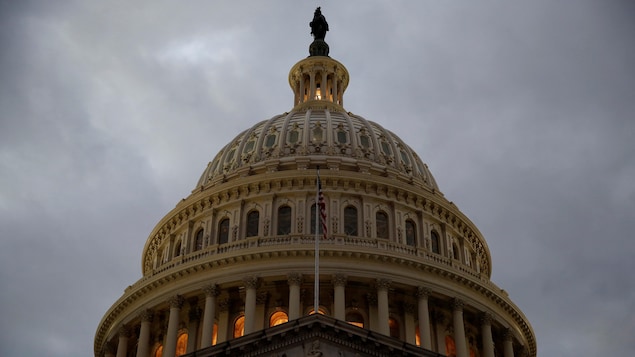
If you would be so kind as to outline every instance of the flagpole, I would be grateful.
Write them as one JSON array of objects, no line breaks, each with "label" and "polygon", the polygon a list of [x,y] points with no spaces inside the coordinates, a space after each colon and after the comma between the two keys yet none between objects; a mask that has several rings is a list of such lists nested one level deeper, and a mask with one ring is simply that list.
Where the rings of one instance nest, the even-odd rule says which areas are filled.
[{"label": "flagpole", "polygon": [[319,166],[317,166],[317,179],[316,188],[315,211],[315,257],[314,288],[314,313],[317,314],[319,310],[319,239],[320,241],[319,232],[320,223],[319,220],[319,193],[321,184],[320,180],[319,171]]}]

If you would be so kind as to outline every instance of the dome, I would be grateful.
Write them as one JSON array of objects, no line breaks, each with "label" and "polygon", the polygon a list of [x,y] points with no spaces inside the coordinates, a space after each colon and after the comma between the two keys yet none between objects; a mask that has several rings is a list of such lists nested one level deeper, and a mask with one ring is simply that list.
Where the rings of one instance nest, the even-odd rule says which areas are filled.
[{"label": "dome", "polygon": [[[525,316],[504,291],[490,281],[492,265],[487,242],[474,223],[438,190],[437,184],[425,163],[402,139],[380,125],[344,110],[343,99],[350,78],[346,67],[328,56],[329,48],[324,39],[328,26],[318,7],[311,25],[315,36],[308,56],[291,68],[288,79],[294,95],[291,110],[258,123],[237,135],[208,163],[195,188],[156,224],[146,241],[141,258],[142,277],[127,288],[100,321],[95,338],[95,356],[151,356],[174,357],[195,351],[195,356],[286,356],[327,355],[318,348],[322,341],[330,349],[329,356],[377,356],[375,348],[407,356],[536,356],[535,336]],[[331,335],[315,335],[331,328]],[[318,333],[309,327],[320,325]]]},{"label": "dome", "polygon": [[439,189],[427,166],[412,149],[397,136],[376,123],[367,120],[360,116],[340,110],[325,107],[312,109],[308,108],[296,109],[261,122],[244,131],[226,145],[208,165],[198,182],[197,189],[207,187],[242,175],[291,169],[299,170],[320,166],[327,170],[356,172],[393,178],[431,191]]}]

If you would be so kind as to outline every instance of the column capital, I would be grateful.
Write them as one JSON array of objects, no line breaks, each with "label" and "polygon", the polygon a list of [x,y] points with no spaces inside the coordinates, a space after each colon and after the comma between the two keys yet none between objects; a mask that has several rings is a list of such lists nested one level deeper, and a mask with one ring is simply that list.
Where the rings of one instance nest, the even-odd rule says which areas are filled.
[{"label": "column capital", "polygon": [[206,296],[216,297],[220,294],[220,290],[218,286],[215,284],[211,284],[206,286],[202,289]]},{"label": "column capital", "polygon": [[188,313],[189,321],[199,321],[201,316],[201,310],[198,306],[194,305],[191,305]]},{"label": "column capital", "polygon": [[174,295],[168,299],[168,303],[171,309],[172,308],[182,308],[182,307],[184,303],[184,298],[180,295]]},{"label": "column capital", "polygon": [[227,312],[229,310],[230,300],[229,298],[224,298],[219,301],[219,311],[223,312]]},{"label": "column capital", "polygon": [[303,276],[301,273],[293,272],[291,274],[290,272],[287,276],[288,285],[293,286],[300,286],[303,282]]},{"label": "column capital", "polygon": [[461,311],[462,313],[465,304],[464,301],[458,298],[454,298],[452,301],[452,306],[454,311]]},{"label": "column capital", "polygon": [[392,283],[392,281],[388,279],[377,279],[376,283],[377,289],[378,290],[388,290],[390,287]]},{"label": "column capital", "polygon": [[143,309],[145,310],[141,310],[138,314],[138,316],[142,322],[151,322],[153,318],[154,314],[152,310],[150,309]]},{"label": "column capital", "polygon": [[504,341],[513,341],[513,334],[511,330],[512,329],[506,328],[503,331],[503,337]]},{"label": "column capital", "polygon": [[482,325],[491,325],[493,318],[493,316],[488,312],[482,312],[479,317],[479,321],[480,321]]},{"label": "column capital", "polygon": [[119,328],[118,332],[118,336],[121,337],[130,337],[131,330],[128,326],[124,325],[123,325]]},{"label": "column capital", "polygon": [[336,273],[338,274],[334,274],[332,278],[332,282],[334,286],[345,286],[347,282],[347,275],[340,273]]},{"label": "column capital", "polygon": [[377,298],[376,294],[374,294],[368,293],[366,296],[368,303],[371,306],[376,306],[377,304]]},{"label": "column capital", "polygon": [[266,291],[262,291],[256,295],[256,303],[257,305],[261,305],[265,304],[268,298],[268,294]]},{"label": "column capital", "polygon": [[423,286],[419,286],[418,288],[417,286],[416,296],[417,298],[427,300],[430,295],[432,291],[430,288]]},{"label": "column capital", "polygon": [[259,278],[256,276],[248,276],[243,278],[243,282],[246,288],[250,289],[254,289],[258,288],[259,282]]}]

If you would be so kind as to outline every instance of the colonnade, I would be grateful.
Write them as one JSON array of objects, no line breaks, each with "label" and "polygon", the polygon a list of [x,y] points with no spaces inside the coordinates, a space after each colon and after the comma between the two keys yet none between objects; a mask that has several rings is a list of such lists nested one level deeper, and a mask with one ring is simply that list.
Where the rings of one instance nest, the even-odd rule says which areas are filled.
[{"label": "colonnade", "polygon": [[[215,319],[218,311],[218,342],[224,341],[227,337],[230,325],[227,301],[217,302],[221,290],[215,283],[202,288],[205,295],[204,307],[202,311],[196,302],[192,303],[189,312],[187,353],[211,346]],[[369,306],[369,329],[390,336],[390,318],[389,295],[392,282],[388,279],[376,279],[376,296],[368,296]],[[245,289],[244,308],[244,335],[254,332],[263,328],[265,311],[256,305],[264,303],[264,299],[259,298],[258,289],[261,279],[255,276],[248,276],[241,279]],[[180,316],[185,300],[182,295],[175,295],[168,299],[169,311],[164,338],[162,357],[175,357],[180,323]],[[431,351],[433,347],[432,339],[433,335],[428,299],[433,291],[427,287],[419,286],[416,291],[417,305],[416,314],[419,324],[420,347]],[[465,302],[455,297],[452,301],[452,335],[456,348],[456,357],[470,357],[466,338],[463,311]],[[150,357],[151,347],[151,325],[154,314],[151,309],[144,309],[137,314],[140,321],[136,357]],[[287,277],[289,292],[288,316],[290,321],[301,317],[301,287],[304,277],[299,273],[289,273]],[[333,289],[333,317],[346,322],[346,301],[345,290],[348,279],[345,274],[337,274],[332,277]],[[480,334],[482,338],[481,357],[494,357],[494,341],[492,335],[492,324],[493,318],[490,313],[485,312],[480,315]],[[104,348],[104,357],[126,357],[129,337],[131,332],[129,326],[122,326],[118,332],[118,338],[116,351],[111,344]],[[414,344],[415,310],[413,305],[406,313],[412,316],[405,318],[406,342]],[[503,336],[503,357],[514,357],[514,343],[512,334],[507,328]],[[437,327],[437,345],[440,353],[445,353],[445,342]],[[202,319],[202,331],[199,346],[197,346],[198,329]]]}]

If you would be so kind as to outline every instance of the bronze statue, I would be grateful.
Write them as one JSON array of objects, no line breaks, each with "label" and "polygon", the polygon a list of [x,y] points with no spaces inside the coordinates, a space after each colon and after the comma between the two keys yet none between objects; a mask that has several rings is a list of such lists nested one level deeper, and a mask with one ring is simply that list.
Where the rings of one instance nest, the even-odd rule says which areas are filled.
[{"label": "bronze statue", "polygon": [[328,24],[324,16],[322,15],[320,6],[319,8],[318,6],[314,13],[314,18],[309,24],[312,30],[311,33],[314,37],[315,40],[324,40],[326,33],[329,29]]}]

